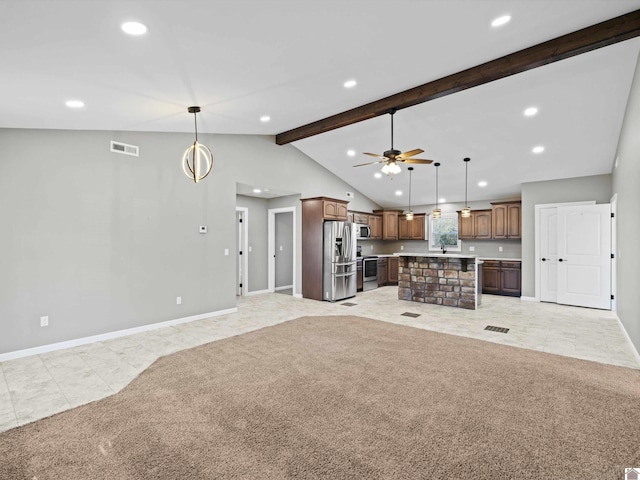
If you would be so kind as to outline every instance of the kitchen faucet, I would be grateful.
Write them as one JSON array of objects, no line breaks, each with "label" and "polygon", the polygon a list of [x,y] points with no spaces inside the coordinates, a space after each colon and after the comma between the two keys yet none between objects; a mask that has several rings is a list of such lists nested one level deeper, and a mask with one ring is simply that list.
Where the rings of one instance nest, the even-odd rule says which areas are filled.
[{"label": "kitchen faucet", "polygon": [[442,242],[441,245],[442,253],[445,254],[446,254],[447,250],[446,250],[444,242]]}]

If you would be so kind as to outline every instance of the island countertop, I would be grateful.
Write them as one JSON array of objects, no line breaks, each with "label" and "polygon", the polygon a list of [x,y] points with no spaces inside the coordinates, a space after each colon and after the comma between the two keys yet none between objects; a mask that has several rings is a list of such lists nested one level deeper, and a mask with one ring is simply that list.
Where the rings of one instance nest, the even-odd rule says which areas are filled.
[{"label": "island countertop", "polygon": [[425,253],[397,252],[392,255],[398,256],[415,257],[420,257],[429,258],[433,257],[440,258],[458,258],[473,259],[477,259],[478,257],[477,255],[459,254],[426,253]]}]

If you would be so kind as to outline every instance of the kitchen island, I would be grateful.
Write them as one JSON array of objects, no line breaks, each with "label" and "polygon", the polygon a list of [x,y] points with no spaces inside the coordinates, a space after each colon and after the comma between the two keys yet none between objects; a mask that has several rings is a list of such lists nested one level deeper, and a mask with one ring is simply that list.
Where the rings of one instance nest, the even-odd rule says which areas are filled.
[{"label": "kitchen island", "polygon": [[476,309],[480,306],[482,289],[482,261],[475,256],[450,254],[410,253],[399,253],[398,299],[469,309]]}]

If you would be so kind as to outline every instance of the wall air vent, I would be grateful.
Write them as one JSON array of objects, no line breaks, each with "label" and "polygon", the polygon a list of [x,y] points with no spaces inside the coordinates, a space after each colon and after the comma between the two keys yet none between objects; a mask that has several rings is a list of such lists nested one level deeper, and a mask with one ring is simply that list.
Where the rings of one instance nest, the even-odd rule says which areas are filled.
[{"label": "wall air vent", "polygon": [[132,156],[139,157],[139,147],[137,146],[126,144],[121,142],[111,141],[111,152],[119,153]]}]

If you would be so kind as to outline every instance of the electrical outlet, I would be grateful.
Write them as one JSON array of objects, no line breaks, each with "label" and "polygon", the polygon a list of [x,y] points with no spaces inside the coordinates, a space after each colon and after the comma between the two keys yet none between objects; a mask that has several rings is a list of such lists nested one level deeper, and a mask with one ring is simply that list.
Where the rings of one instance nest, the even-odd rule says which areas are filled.
[{"label": "electrical outlet", "polygon": [[283,251],[283,247],[282,244],[279,248],[280,251]]},{"label": "electrical outlet", "polygon": [[373,251],[373,245],[370,245],[370,250]]},{"label": "electrical outlet", "polygon": [[49,324],[49,317],[47,316],[41,316],[40,319],[40,326],[43,327],[47,327]]},{"label": "electrical outlet", "polygon": [[177,296],[179,297],[176,297],[176,303],[177,305],[181,305],[182,301],[182,300],[181,296]]},{"label": "electrical outlet", "polygon": [[400,250],[403,250],[404,248],[402,244],[400,247]]},{"label": "electrical outlet", "polygon": [[224,249],[224,255],[227,256],[229,255],[229,249],[227,248],[228,249]]},{"label": "electrical outlet", "polygon": [[498,247],[499,252],[502,252],[503,251],[503,247],[501,246]]},{"label": "electrical outlet", "polygon": [[469,249],[469,251],[473,252],[474,250],[475,252],[475,246],[470,246]]},{"label": "electrical outlet", "polygon": [[252,252],[252,246],[249,246],[249,252]]}]

